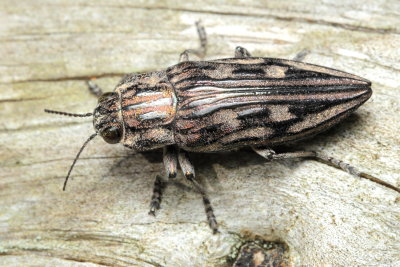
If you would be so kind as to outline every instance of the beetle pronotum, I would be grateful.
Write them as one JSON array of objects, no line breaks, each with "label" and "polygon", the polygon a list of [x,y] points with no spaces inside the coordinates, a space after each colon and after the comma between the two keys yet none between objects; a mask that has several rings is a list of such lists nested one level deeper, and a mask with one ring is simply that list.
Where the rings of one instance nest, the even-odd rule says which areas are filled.
[{"label": "beetle pronotum", "polygon": [[[202,196],[208,222],[214,233],[218,231],[217,223],[209,200],[205,191],[195,178],[194,168],[189,159],[188,152],[217,152],[237,149],[248,146],[267,160],[297,158],[311,158],[336,167],[361,178],[365,178],[399,192],[400,189],[366,173],[361,172],[354,167],[334,158],[312,151],[304,151],[285,153],[275,153],[272,147],[309,138],[337,124],[368,100],[372,93],[370,81],[355,75],[324,67],[300,62],[302,55],[293,60],[252,57],[246,49],[238,46],[235,51],[235,57],[208,61],[189,61],[189,54],[195,54],[203,59],[206,51],[206,35],[203,27],[196,23],[201,45],[199,50],[185,50],[180,57],[180,63],[170,67],[166,70],[139,74],[128,74],[119,82],[114,91],[105,93],[95,84],[88,82],[89,88],[95,95],[99,96],[98,104],[93,113],[77,114],[49,110],[45,112],[80,117],[93,116],[94,132],[82,146],[73,162],[65,179],[64,190],[72,170],[82,151],[89,141],[99,135],[109,144],[121,143],[129,148],[141,151],[163,148],[163,160],[167,177],[175,178],[179,164],[184,175]],[[154,215],[160,205],[164,180],[157,174],[149,213]]]}]

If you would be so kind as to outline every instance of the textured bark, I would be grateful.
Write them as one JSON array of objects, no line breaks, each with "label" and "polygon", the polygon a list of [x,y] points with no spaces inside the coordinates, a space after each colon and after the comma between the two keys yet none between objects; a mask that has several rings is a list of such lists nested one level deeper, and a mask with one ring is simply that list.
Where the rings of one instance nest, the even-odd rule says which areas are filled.
[{"label": "textured bark", "polygon": [[339,1],[214,1],[181,2],[175,1],[53,1],[17,1],[1,0],[0,5],[0,117],[0,266],[223,266],[243,240],[254,238],[285,242],[293,265],[343,265],[350,266],[371,265],[400,266],[400,196],[396,192],[314,161],[284,161],[267,163],[249,150],[222,154],[193,154],[198,177],[207,188],[220,224],[221,234],[213,236],[207,225],[201,199],[180,177],[166,189],[161,209],[156,218],[147,215],[155,175],[162,170],[161,152],[135,153],[117,145],[107,145],[99,137],[90,143],[77,164],[66,192],[61,191],[63,179],[80,145],[93,131],[90,118],[73,118],[54,116],[43,112],[44,108],[76,112],[92,112],[97,100],[89,94],[84,81],[95,76],[99,85],[111,91],[122,74],[164,69],[176,63],[182,50],[199,46],[193,22],[201,18],[208,33],[208,58],[232,57],[235,45],[245,46],[255,56],[291,58],[305,47],[311,51],[304,61],[340,69],[372,80],[374,93],[371,99],[346,121],[328,132],[296,146],[324,152],[348,162],[395,185],[400,186],[400,48],[400,4],[397,0]]}]

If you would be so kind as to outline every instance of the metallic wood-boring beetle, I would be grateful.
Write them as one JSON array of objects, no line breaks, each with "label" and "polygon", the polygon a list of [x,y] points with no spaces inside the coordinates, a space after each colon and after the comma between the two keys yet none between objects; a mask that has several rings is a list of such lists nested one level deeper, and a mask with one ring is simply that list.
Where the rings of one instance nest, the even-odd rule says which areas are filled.
[{"label": "metallic wood-boring beetle", "polygon": [[[235,51],[235,57],[208,61],[189,61],[189,53],[204,58],[206,51],[206,36],[204,28],[197,21],[196,25],[200,39],[200,48],[196,50],[185,50],[180,57],[180,62],[164,71],[127,75],[119,82],[114,91],[105,93],[95,84],[88,82],[89,88],[95,95],[99,96],[98,104],[93,113],[77,114],[49,110],[45,112],[78,117],[93,116],[95,133],[89,137],[79,151],[68,173],[64,183],[64,190],[72,170],[80,154],[89,141],[99,134],[109,144],[121,143],[128,148],[141,151],[163,148],[163,160],[167,177],[175,178],[179,164],[184,175],[202,196],[209,225],[215,234],[219,229],[209,200],[205,191],[195,178],[194,168],[189,159],[188,152],[217,152],[237,149],[248,146],[267,160],[295,158],[311,158],[336,167],[356,176],[368,179],[399,192],[400,189],[377,178],[359,171],[354,167],[341,161],[313,151],[305,151],[285,153],[274,153],[272,147],[309,138],[337,124],[368,100],[372,93],[370,81],[355,75],[324,67],[300,62],[304,54],[292,60],[252,57],[246,49],[238,46]],[[149,213],[154,215],[156,210],[160,208],[161,196],[165,183],[160,176],[156,176]]]}]

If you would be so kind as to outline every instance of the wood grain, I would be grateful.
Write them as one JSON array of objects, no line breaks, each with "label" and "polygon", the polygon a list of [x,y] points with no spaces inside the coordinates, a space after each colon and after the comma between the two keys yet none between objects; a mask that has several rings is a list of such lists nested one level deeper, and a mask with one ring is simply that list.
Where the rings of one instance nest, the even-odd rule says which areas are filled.
[{"label": "wood grain", "polygon": [[98,85],[111,91],[124,73],[160,70],[176,63],[180,52],[198,45],[194,22],[200,18],[207,29],[209,41],[208,58],[213,59],[233,56],[235,46],[241,45],[257,56],[291,58],[304,48],[311,51],[304,61],[343,70],[371,80],[374,93],[371,99],[346,121],[334,129],[309,141],[301,143],[296,147],[316,150],[344,160],[388,182],[400,186],[400,49],[400,3],[394,0],[344,1],[184,1],[80,1],[16,1],[2,0],[0,4],[0,189],[0,266],[226,266],[226,258],[243,240],[255,237],[286,243],[293,266],[307,265],[356,266],[366,265],[395,266],[400,264],[400,197],[398,193],[316,162],[308,161],[284,161],[267,163],[249,151],[221,154],[194,154],[193,158],[198,176],[209,192],[217,218],[221,224],[221,234],[213,236],[207,225],[200,197],[180,177],[167,188],[161,210],[155,219],[147,215],[155,175],[162,170],[160,151],[141,154],[95,139],[85,150],[73,173],[66,193],[61,190],[64,177],[81,144],[94,131],[90,118],[73,118],[54,116],[43,112],[44,108],[76,112],[92,112],[97,100],[89,94],[84,81],[96,76]]}]

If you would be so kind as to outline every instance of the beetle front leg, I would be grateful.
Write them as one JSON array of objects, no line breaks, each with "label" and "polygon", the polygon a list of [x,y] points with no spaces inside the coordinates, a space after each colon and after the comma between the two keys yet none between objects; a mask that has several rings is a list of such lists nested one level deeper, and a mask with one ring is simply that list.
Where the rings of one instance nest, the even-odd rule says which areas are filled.
[{"label": "beetle front leg", "polygon": [[303,151],[284,153],[276,153],[270,149],[261,149],[252,147],[254,151],[261,156],[269,160],[274,159],[287,159],[306,158],[310,158],[318,161],[325,164],[330,165],[360,178],[363,178],[382,185],[400,193],[400,189],[378,178],[368,174],[360,171],[355,167],[349,164],[342,161],[326,155],[313,151]]},{"label": "beetle front leg", "polygon": [[200,42],[200,48],[196,50],[197,49],[188,49],[181,53],[179,58],[179,62],[189,61],[189,54],[194,54],[200,58],[201,60],[205,57],[207,49],[207,38],[205,28],[202,26],[201,21],[196,21],[196,26]]},{"label": "beetle front leg", "polygon": [[192,164],[189,159],[188,155],[186,151],[180,151],[178,155],[178,157],[179,163],[184,175],[191,183],[196,190],[202,195],[203,201],[208,223],[214,234],[218,233],[218,226],[215,215],[214,214],[212,206],[208,197],[205,190],[202,187],[195,179],[195,175],[194,168]]},{"label": "beetle front leg", "polygon": [[[163,152],[163,161],[166,175],[169,179],[171,178],[175,178],[177,173],[178,153],[176,147],[172,146],[165,146]],[[155,216],[156,210],[160,209],[160,205],[162,198],[162,194],[167,184],[167,181],[164,181],[161,177],[157,175],[156,178],[153,189],[153,193],[150,205],[150,209],[149,214]]]},{"label": "beetle front leg", "polygon": [[86,81],[89,91],[98,98],[103,94],[103,90],[96,84],[90,80]]},{"label": "beetle front leg", "polygon": [[242,58],[251,57],[251,55],[249,51],[243,47],[239,46],[238,45],[235,49],[235,58]]}]

